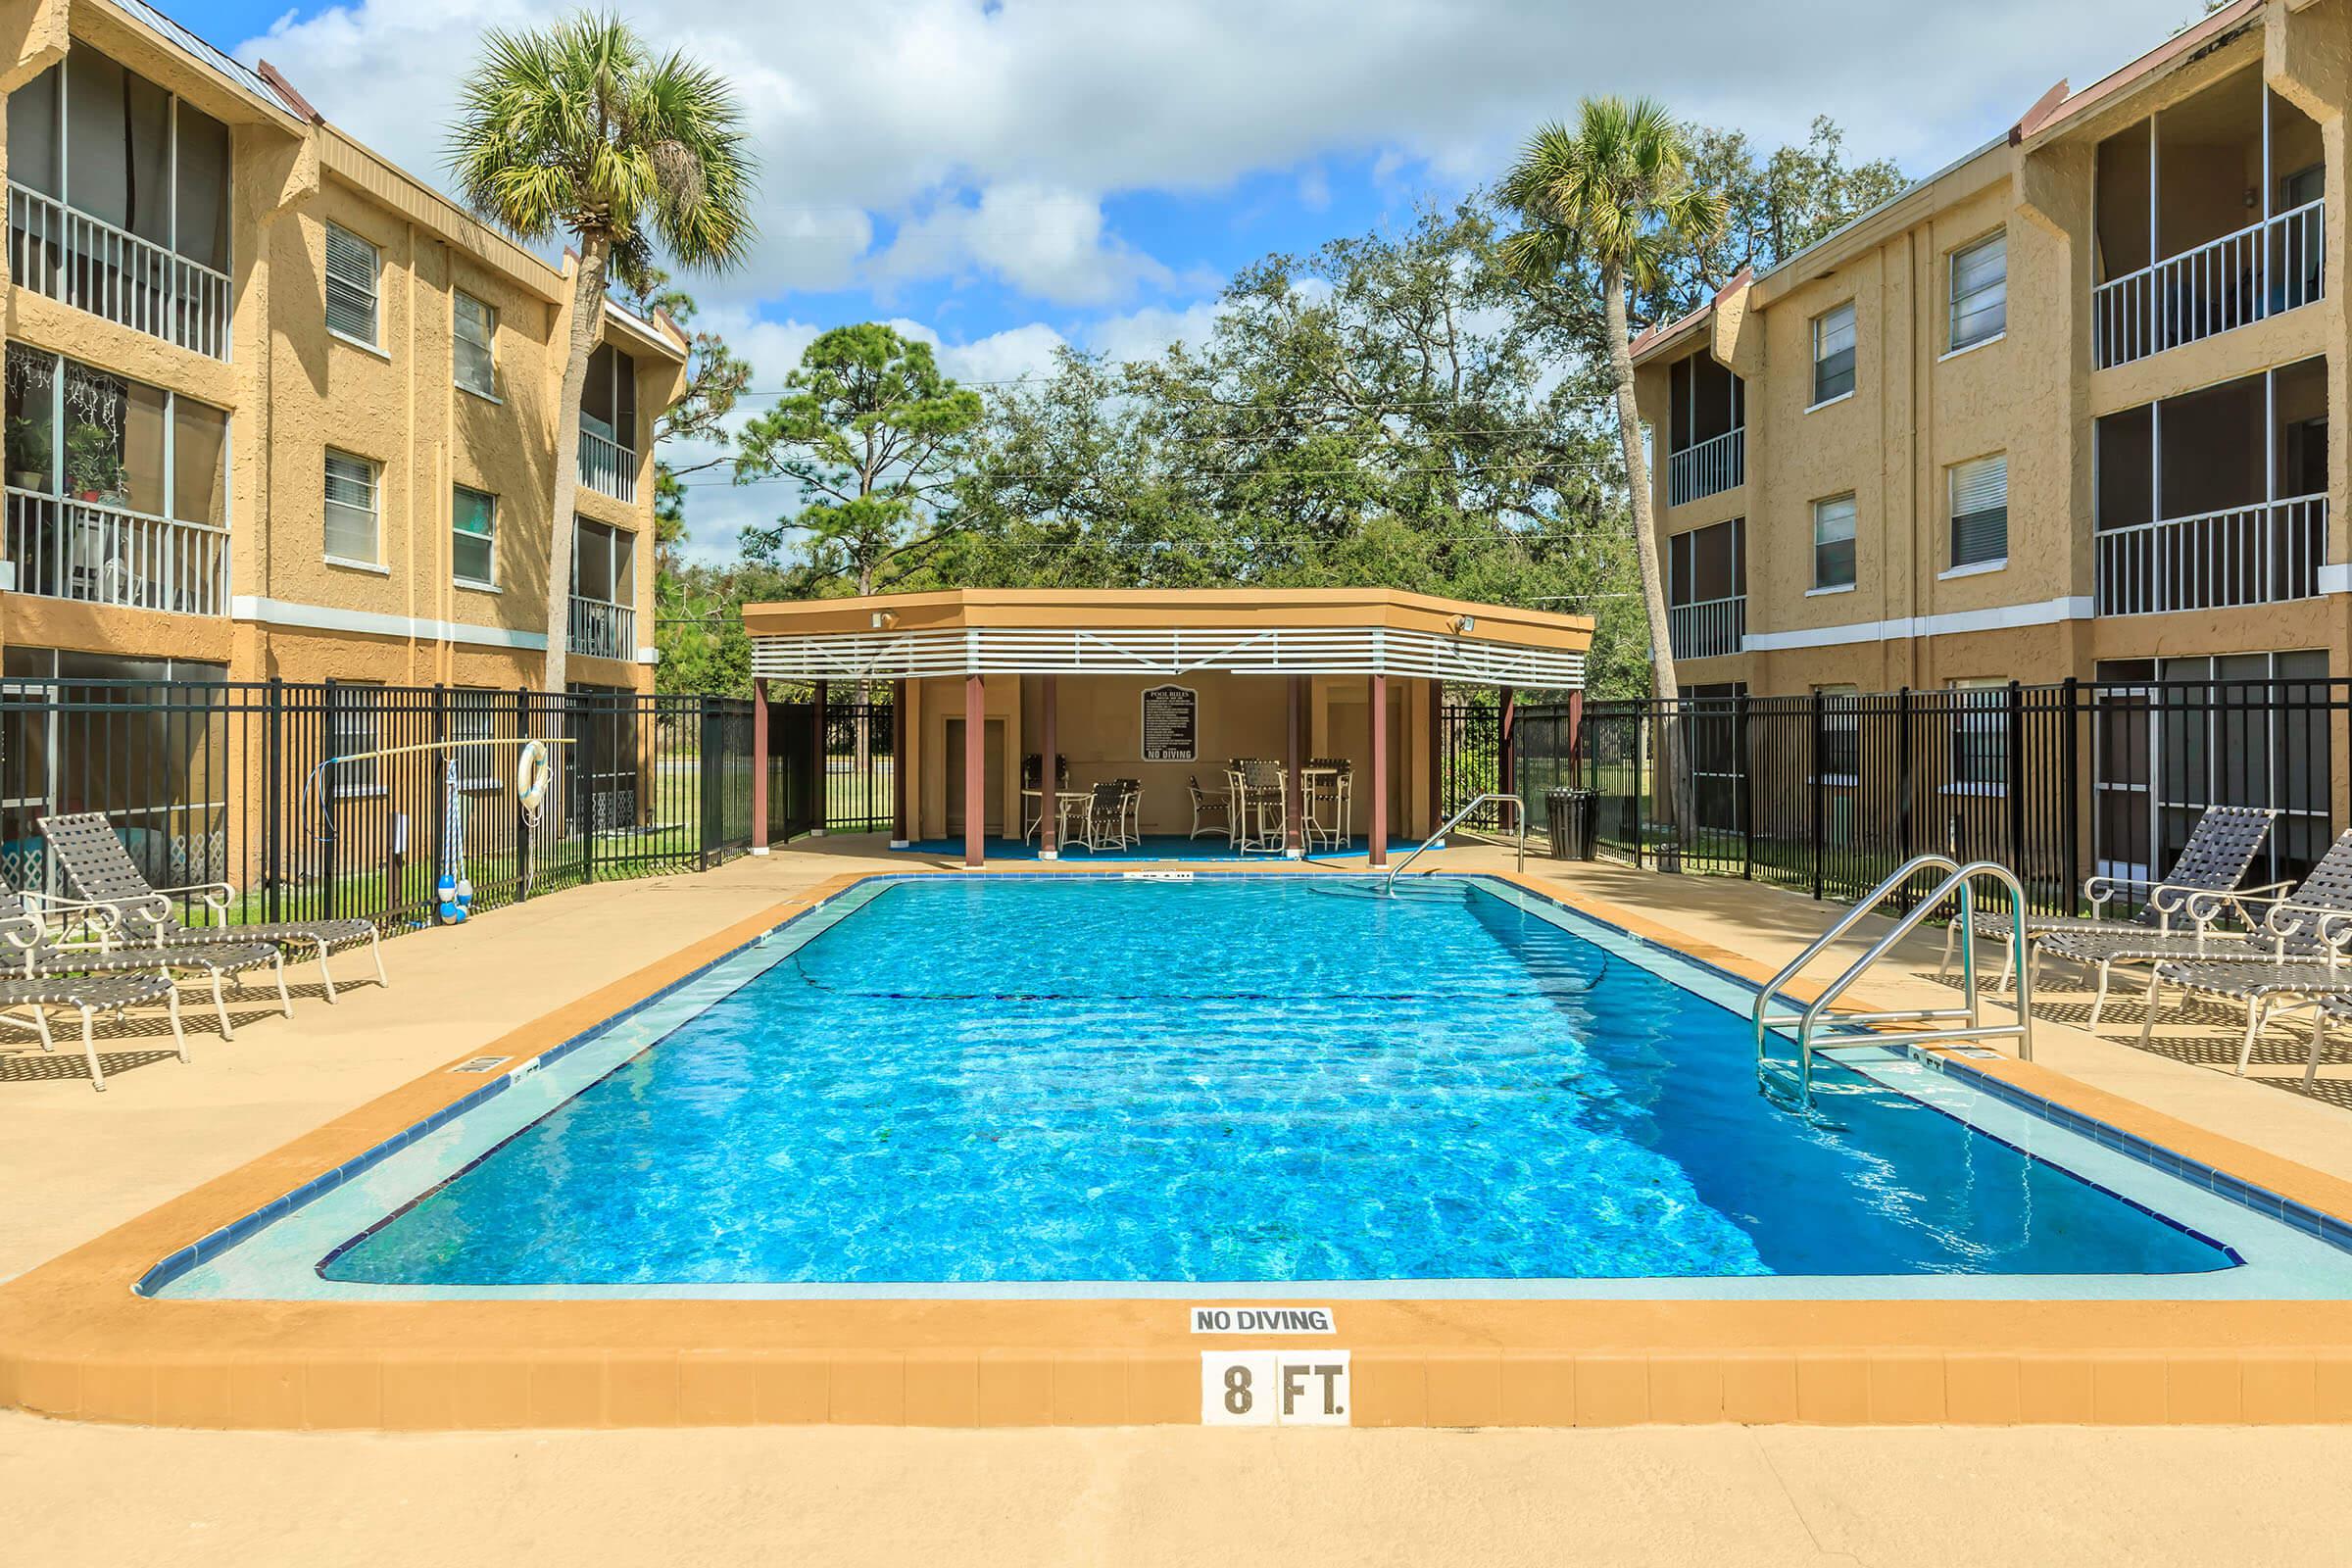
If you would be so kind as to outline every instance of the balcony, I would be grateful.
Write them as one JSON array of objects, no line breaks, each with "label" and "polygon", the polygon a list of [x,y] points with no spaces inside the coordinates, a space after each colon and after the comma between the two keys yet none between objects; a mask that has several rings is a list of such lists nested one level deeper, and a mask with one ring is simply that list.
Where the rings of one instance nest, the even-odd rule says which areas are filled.
[{"label": "balcony", "polygon": [[2326,259],[2326,146],[2318,123],[2267,85],[2261,65],[2253,63],[2102,139],[2095,150],[2090,316],[2092,365],[2108,368],[2228,333],[2322,299]]},{"label": "balcony", "polygon": [[1698,602],[1670,606],[1668,614],[1672,653],[1677,660],[1731,656],[1742,652],[1745,623],[1745,596],[1741,594]]},{"label": "balcony", "polygon": [[2259,221],[2179,255],[2097,286],[2092,293],[2097,367],[2104,369],[2226,332],[2324,298],[2327,216],[2324,198]]},{"label": "balcony", "polygon": [[577,479],[591,489],[624,503],[634,504],[636,490],[637,457],[635,451],[590,429],[582,428],[579,439]]},{"label": "balcony", "polygon": [[570,598],[566,645],[570,653],[585,657],[628,661],[636,659],[635,614],[634,607],[574,595]]},{"label": "balcony", "polygon": [[9,259],[12,278],[19,284],[67,305],[197,353],[223,360],[228,358],[231,285],[227,275],[14,183],[10,187]]},{"label": "balcony", "polygon": [[1669,455],[1669,504],[1676,507],[1740,486],[1744,481],[1744,428],[1740,426]]},{"label": "balcony", "polygon": [[43,597],[118,607],[212,616],[227,613],[228,532],[222,528],[155,516],[105,503],[79,501],[10,486],[5,491],[5,555],[16,570],[15,590]]},{"label": "balcony", "polygon": [[2096,611],[2103,615],[2128,615],[2230,608],[2317,597],[2328,537],[2328,495],[2320,493],[2101,531],[2096,537]]},{"label": "balcony", "polygon": [[2132,615],[2244,607],[2315,597],[2328,545],[2328,419],[2326,360],[2314,358],[2103,416],[2094,423],[2094,608],[2101,615]]}]

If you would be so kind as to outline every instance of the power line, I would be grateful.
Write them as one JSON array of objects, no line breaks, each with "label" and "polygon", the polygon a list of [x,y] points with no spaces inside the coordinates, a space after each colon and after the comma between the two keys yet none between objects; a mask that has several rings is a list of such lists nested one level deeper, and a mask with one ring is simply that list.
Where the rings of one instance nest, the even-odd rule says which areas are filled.
[{"label": "power line", "polygon": [[[1347,477],[1385,478],[1419,475],[1457,477],[1485,473],[1525,473],[1531,468],[1565,466],[1531,463],[1411,466],[1364,466],[1319,469],[1273,469],[1258,467],[1208,468],[1180,470],[1183,477],[1339,478]],[[713,481],[680,482],[679,489],[734,489],[778,483],[800,483],[794,476],[778,474],[721,482]],[[981,470],[990,478],[1002,481],[1051,482],[1066,476],[1050,472],[1008,472]]]}]

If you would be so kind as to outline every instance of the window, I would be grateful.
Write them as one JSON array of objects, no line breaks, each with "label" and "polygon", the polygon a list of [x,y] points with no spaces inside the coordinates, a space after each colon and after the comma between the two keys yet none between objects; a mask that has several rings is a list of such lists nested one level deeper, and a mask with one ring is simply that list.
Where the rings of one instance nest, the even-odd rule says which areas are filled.
[{"label": "window", "polygon": [[343,682],[333,687],[329,710],[328,742],[330,759],[345,759],[329,769],[331,793],[337,798],[385,795],[380,758],[370,755],[380,747],[380,692],[361,683]]},{"label": "window", "polygon": [[[498,738],[498,693],[481,689],[460,689],[449,693],[449,736],[455,742],[479,742]],[[512,749],[481,745],[459,745],[450,749],[460,788],[468,791],[494,791],[501,788],[499,761],[502,756],[513,756]]]},{"label": "window", "polygon": [[1995,234],[1952,253],[1950,260],[1950,348],[1956,350],[1999,336],[2005,329],[2005,293],[2006,271],[2005,234]]},{"label": "window", "polygon": [[1861,716],[1858,687],[1852,684],[1833,684],[1812,687],[1821,709],[1817,783],[1853,784],[1858,783]]},{"label": "window", "polygon": [[378,345],[377,319],[380,251],[374,246],[331,222],[326,225],[325,318],[328,330],[371,347]]},{"label": "window", "polygon": [[454,294],[453,318],[453,361],[456,385],[489,399],[497,396],[494,347],[497,316],[493,308],[462,291]]},{"label": "window", "polygon": [[2009,712],[2008,682],[1997,678],[1952,680],[1950,687],[1952,694],[1951,782],[1955,793],[2004,793],[2008,771]]},{"label": "window", "polygon": [[453,532],[452,553],[453,574],[459,583],[489,588],[497,584],[495,550],[496,497],[460,484],[453,491]]},{"label": "window", "polygon": [[1812,324],[1814,371],[1813,402],[1817,405],[1850,394],[1855,390],[1855,307],[1850,301],[1815,318]]},{"label": "window", "polygon": [[2003,561],[2007,553],[2007,476],[2006,454],[1998,454],[1951,466],[1949,469],[1950,503],[1950,565],[1960,567]]},{"label": "window", "polygon": [[328,559],[368,565],[379,564],[377,466],[368,460],[329,449],[325,455],[324,546]]},{"label": "window", "polygon": [[1855,584],[1855,496],[1849,494],[1813,503],[1814,585],[1816,589],[1848,588]]},{"label": "window", "polygon": [[581,520],[576,523],[571,589],[576,596],[605,604],[634,605],[634,534],[599,523]]}]

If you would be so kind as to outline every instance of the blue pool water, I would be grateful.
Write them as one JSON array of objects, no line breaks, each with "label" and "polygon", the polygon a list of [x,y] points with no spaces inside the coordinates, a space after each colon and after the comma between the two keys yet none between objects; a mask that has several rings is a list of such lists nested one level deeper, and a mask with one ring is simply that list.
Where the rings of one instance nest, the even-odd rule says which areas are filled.
[{"label": "blue pool water", "polygon": [[1897,1092],[1833,1067],[1811,1119],[1757,1094],[1747,1021],[1468,882],[1437,881],[1385,901],[1357,881],[1287,877],[1168,883],[1102,879],[926,879],[897,884],[325,1260],[326,1280],[410,1285],[1590,1279],[1740,1275],[2191,1273],[2230,1266],[2221,1248]]}]

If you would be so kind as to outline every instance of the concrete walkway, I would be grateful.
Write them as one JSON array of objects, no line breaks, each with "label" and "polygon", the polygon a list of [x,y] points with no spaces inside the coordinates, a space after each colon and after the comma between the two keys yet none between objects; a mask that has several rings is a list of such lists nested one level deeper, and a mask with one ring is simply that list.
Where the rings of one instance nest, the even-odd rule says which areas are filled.
[{"label": "concrete walkway", "polygon": [[[740,1430],[396,1437],[205,1433],[68,1426],[0,1413],[0,1560],[31,1565],[505,1561],[565,1557],[584,1561],[1079,1563],[1427,1562],[2335,1563],[2352,1521],[2352,1430],[1651,1429],[1544,1432],[1367,1432]],[[22,1050],[0,1056],[0,1278],[17,1273],[656,957],[843,871],[927,864],[866,839],[817,841],[704,874],[577,890],[387,947],[392,989],[357,988],[336,1007],[301,998],[291,1024],[250,999],[233,1044],[197,1031],[193,1065],[154,1058],[150,1038],[118,1039],[108,1094]],[[2042,1032],[2041,1063],[2330,1172],[2352,1174],[2352,1112],[2126,1043],[2139,1016],[2121,1007],[2101,1040],[2058,1025]],[[1733,882],[1531,860],[1529,870],[1762,961],[1793,952],[1826,918],[1820,905]],[[1949,1003],[1927,944],[1886,984]],[[1431,858],[1447,866],[1507,865],[1507,854],[1477,847]]]}]

